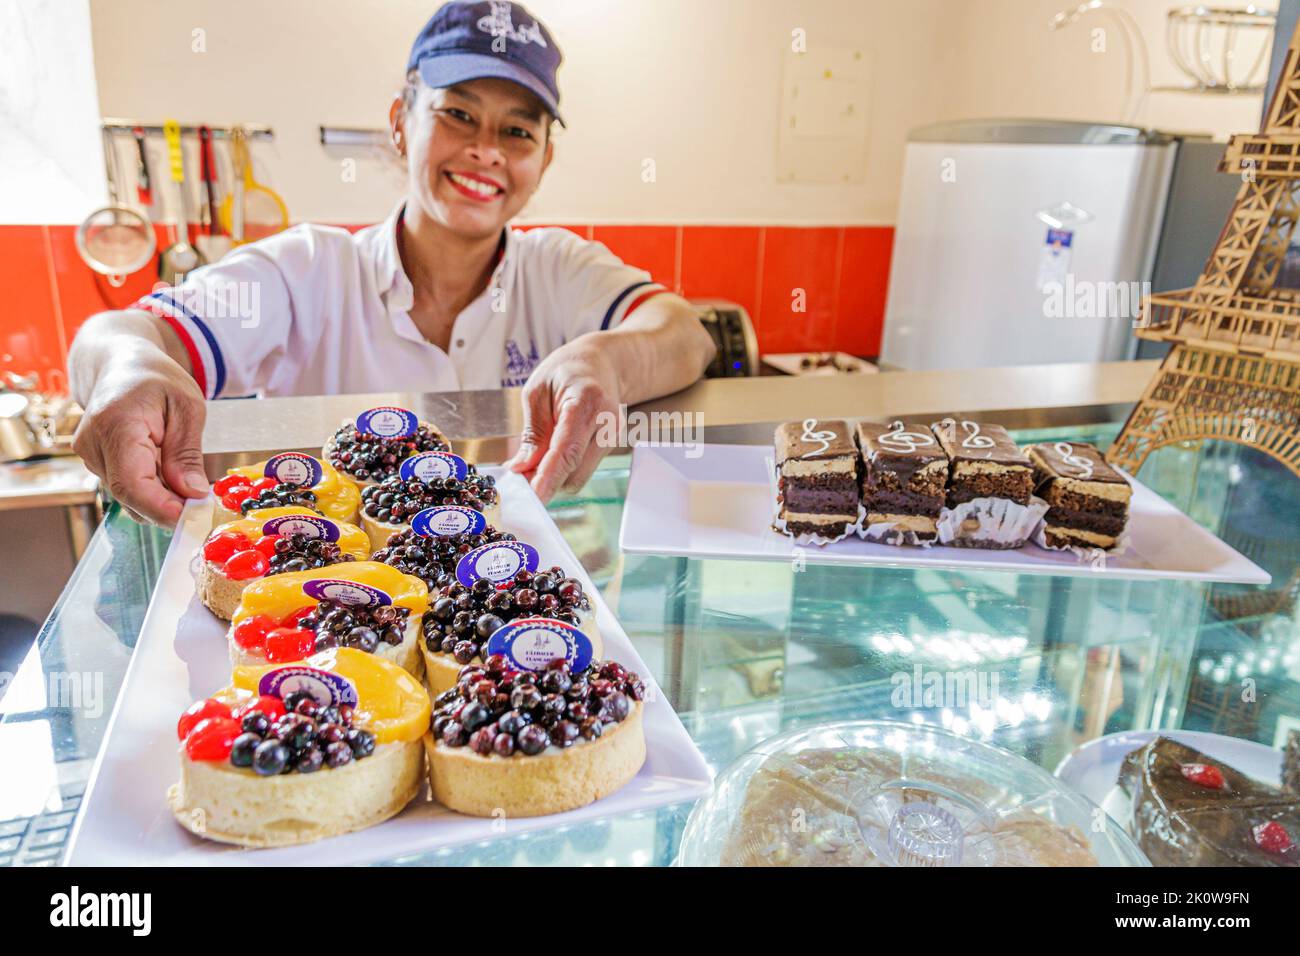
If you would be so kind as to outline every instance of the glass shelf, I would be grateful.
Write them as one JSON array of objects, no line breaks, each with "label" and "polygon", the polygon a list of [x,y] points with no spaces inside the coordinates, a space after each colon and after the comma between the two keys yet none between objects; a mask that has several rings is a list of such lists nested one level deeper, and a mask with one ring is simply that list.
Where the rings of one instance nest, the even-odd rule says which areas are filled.
[{"label": "glass shelf", "polygon": [[[1141,480],[1274,575],[1269,587],[1101,580],[1004,573],[772,564],[621,555],[617,543],[628,476],[628,457],[609,457],[580,494],[555,500],[550,511],[715,771],[777,732],[811,721],[876,718],[930,722],[1004,746],[1050,770],[1075,746],[1105,733],[1145,727],[1208,730],[1275,745],[1300,723],[1300,635],[1294,611],[1300,553],[1300,499],[1291,473],[1258,451],[1209,441],[1161,449],[1145,464]],[[0,863],[57,863],[130,656],[169,536],[134,524],[114,506],[0,702],[0,768],[9,782],[0,797]],[[673,860],[690,804],[393,860],[408,864],[667,864]],[[1087,440],[1105,447],[1119,430],[1116,424],[1014,433],[1018,441]]]}]

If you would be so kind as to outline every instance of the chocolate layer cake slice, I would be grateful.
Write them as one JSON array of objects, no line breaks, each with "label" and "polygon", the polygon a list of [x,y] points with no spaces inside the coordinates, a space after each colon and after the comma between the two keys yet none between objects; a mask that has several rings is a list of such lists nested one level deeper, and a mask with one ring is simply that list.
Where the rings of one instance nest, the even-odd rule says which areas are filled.
[{"label": "chocolate layer cake slice", "polygon": [[977,499],[986,498],[1003,498],[1027,506],[1033,490],[1033,473],[1031,464],[1002,426],[965,420],[946,419],[932,426],[934,433],[950,462],[947,502],[949,508]]},{"label": "chocolate layer cake slice", "polygon": [[944,504],[949,465],[948,458],[926,423],[896,421],[890,423],[860,422],[856,430],[862,461],[862,501],[867,513],[866,525],[883,529],[879,539],[891,544],[916,543],[935,540],[937,519]]},{"label": "chocolate layer cake slice", "polygon": [[1045,517],[1044,539],[1052,548],[1077,547],[1112,549],[1126,526],[1132,489],[1123,476],[1109,465],[1095,447],[1086,443],[1055,442],[1031,445],[1025,450],[1033,466],[1035,494],[1047,501],[1050,507]]},{"label": "chocolate layer cake slice", "polygon": [[1300,804],[1296,797],[1256,781],[1201,752],[1167,738],[1159,737],[1125,757],[1118,782],[1133,803],[1130,831],[1151,862],[1158,866],[1300,866],[1300,850],[1295,842],[1300,835]]},{"label": "chocolate layer cake slice", "polygon": [[857,475],[857,450],[845,421],[809,419],[781,424],[775,432],[778,520],[784,523],[784,531],[792,535],[810,534],[830,538],[842,537],[858,520],[859,498]]}]

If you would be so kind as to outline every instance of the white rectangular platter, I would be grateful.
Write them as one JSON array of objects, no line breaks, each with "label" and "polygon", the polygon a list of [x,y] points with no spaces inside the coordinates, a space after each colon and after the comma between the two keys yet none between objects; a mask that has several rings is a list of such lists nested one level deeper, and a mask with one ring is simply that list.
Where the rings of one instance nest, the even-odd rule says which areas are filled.
[{"label": "white rectangular platter", "polygon": [[1098,576],[1117,579],[1163,579],[1267,585],[1271,576],[1133,478],[1128,528],[1131,541],[1127,551],[1094,563],[1079,559],[1073,552],[1048,550],[1031,543],[1012,551],[949,547],[898,547],[866,541],[854,535],[832,544],[799,546],[790,538],[773,530],[772,447],[763,446],[702,444],[691,446],[638,446],[634,448],[620,537],[623,552],[713,559],[791,561],[797,556],[808,563],[971,570],[998,570],[1032,574]]},{"label": "white rectangular platter", "polygon": [[174,821],[164,801],[165,790],[178,776],[177,718],[188,705],[229,683],[230,669],[225,640],[226,626],[197,601],[191,561],[210,529],[211,499],[188,503],[168,552],[73,832],[67,862],[73,865],[253,865],[356,864],[408,856],[459,843],[484,840],[692,800],[707,792],[712,777],[707,765],[641,659],[537,497],[522,476],[496,473],[503,506],[500,526],[539,549],[542,567],[558,563],[580,580],[593,601],[607,657],[625,664],[646,678],[648,694],[644,723],[648,758],[638,775],[621,790],[587,807],[559,815],[512,819],[482,819],[455,814],[421,794],[401,815],[370,829],[301,846],[250,851],[196,838]]}]

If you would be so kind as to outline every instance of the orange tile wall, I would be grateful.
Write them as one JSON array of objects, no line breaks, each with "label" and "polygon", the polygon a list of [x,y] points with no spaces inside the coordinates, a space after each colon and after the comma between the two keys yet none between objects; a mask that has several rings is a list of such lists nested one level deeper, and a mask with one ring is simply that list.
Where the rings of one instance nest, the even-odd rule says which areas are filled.
[{"label": "orange tile wall", "polygon": [[[619,257],[650,272],[661,283],[686,297],[729,299],[746,308],[756,328],[761,353],[835,349],[861,356],[875,356],[879,349],[894,228],[887,226],[762,226],[586,225],[564,224],[575,233],[604,243]],[[38,372],[45,388],[55,392],[66,389],[66,348],[85,319],[99,311],[124,307],[151,289],[156,277],[150,268],[129,276],[123,288],[114,288],[84,265],[75,250],[75,226],[0,226],[0,289],[4,294],[0,323],[0,371]],[[158,227],[160,249],[166,244],[162,226]]]}]

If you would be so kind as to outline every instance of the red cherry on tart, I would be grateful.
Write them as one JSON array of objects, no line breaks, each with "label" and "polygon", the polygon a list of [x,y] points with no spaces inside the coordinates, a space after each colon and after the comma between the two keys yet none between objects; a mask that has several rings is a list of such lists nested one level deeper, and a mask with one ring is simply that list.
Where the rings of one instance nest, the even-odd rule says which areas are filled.
[{"label": "red cherry on tart", "polygon": [[286,709],[284,702],[279,696],[262,695],[252,698],[235,709],[231,715],[240,721],[248,714],[254,711],[258,711],[262,713],[272,722],[285,715]]},{"label": "red cherry on tart", "polygon": [[227,531],[218,533],[209,538],[203,547],[203,555],[206,561],[223,564],[236,552],[247,549],[253,545],[246,535],[235,531]]},{"label": "red cherry on tart", "polygon": [[264,652],[267,660],[273,663],[279,663],[300,660],[312,654],[315,648],[316,635],[314,631],[303,628],[295,628],[279,627],[269,632],[266,636]]},{"label": "red cherry on tart", "polygon": [[222,566],[222,573],[228,578],[238,581],[263,576],[269,568],[269,559],[257,549],[251,549],[234,553]]},{"label": "red cherry on tart", "polygon": [[185,736],[185,747],[187,755],[194,760],[220,760],[228,757],[235,741],[242,731],[240,722],[230,717],[211,717],[201,721]]},{"label": "red cherry on tart", "polygon": [[253,545],[254,548],[265,556],[269,561],[277,552],[277,542],[281,536],[277,534],[262,535]]},{"label": "red cherry on tart", "polygon": [[1208,789],[1223,790],[1226,784],[1223,774],[1217,767],[1205,764],[1194,763],[1180,765],[1180,771],[1186,780]]},{"label": "red cherry on tart", "polygon": [[199,723],[209,718],[228,718],[232,715],[229,706],[219,701],[211,699],[207,699],[193,703],[182,715],[179,719],[177,727],[177,735],[179,740],[184,740]]},{"label": "red cherry on tart", "polygon": [[265,646],[267,634],[282,625],[269,615],[254,615],[242,621],[233,627],[233,637],[237,645],[246,650],[259,650]]},{"label": "red cherry on tart", "polygon": [[1251,828],[1255,843],[1264,851],[1279,854],[1289,852],[1295,844],[1285,827],[1277,821],[1269,821]]},{"label": "red cherry on tart", "polygon": [[245,476],[238,474],[232,474],[224,477],[215,482],[213,486],[214,493],[219,497],[225,497],[240,488],[251,488],[252,484]]}]

